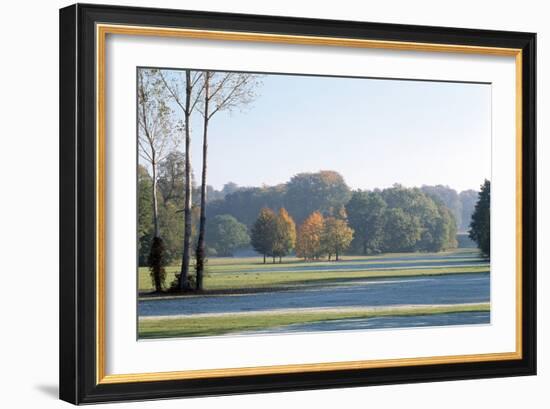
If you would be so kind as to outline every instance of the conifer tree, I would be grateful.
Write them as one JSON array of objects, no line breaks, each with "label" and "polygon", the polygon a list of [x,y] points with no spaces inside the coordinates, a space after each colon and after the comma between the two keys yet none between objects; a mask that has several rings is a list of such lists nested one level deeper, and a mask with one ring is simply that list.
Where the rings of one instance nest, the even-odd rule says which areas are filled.
[{"label": "conifer tree", "polygon": [[469,237],[477,243],[478,247],[485,255],[490,256],[490,188],[491,186],[490,181],[486,180],[482,186],[478,196],[478,200],[476,204],[470,225]]}]

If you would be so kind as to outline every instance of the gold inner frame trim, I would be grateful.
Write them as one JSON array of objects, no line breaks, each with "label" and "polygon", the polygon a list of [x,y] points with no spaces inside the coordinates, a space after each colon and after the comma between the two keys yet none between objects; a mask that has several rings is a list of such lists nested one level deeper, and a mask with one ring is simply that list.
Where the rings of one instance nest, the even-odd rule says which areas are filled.
[{"label": "gold inner frame trim", "polygon": [[[476,362],[484,362],[508,360],[517,360],[522,358],[522,304],[522,53],[521,49],[445,44],[423,43],[311,36],[301,36],[259,33],[172,28],[107,24],[96,24],[96,177],[96,221],[96,370],[96,384],[108,384],[172,380],[201,379],[219,377],[245,376],[342,370]],[[303,45],[363,48],[408,51],[459,53],[505,56],[514,56],[516,68],[516,283],[516,350],[512,352],[390,359],[267,366],[124,374],[105,374],[105,202],[105,43],[107,34],[198,39]]]}]

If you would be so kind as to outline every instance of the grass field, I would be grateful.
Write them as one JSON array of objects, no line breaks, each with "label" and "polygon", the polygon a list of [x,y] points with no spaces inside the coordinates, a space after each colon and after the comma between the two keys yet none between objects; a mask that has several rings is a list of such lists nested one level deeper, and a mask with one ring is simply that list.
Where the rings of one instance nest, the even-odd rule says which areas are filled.
[{"label": "grass field", "polygon": [[478,304],[465,304],[442,306],[412,306],[365,308],[353,308],[283,311],[212,314],[207,314],[200,316],[183,317],[179,316],[158,318],[140,318],[138,327],[140,338],[188,337],[199,336],[211,336],[273,328],[281,326],[334,320],[368,318],[390,316],[411,316],[465,312],[482,312],[489,311],[489,303],[480,303]]},{"label": "grass field", "polygon": [[[235,289],[283,289],[308,284],[314,285],[333,280],[348,280],[378,277],[395,277],[489,272],[489,264],[479,258],[479,253],[473,249],[462,249],[443,253],[418,253],[388,254],[373,256],[344,256],[340,262],[319,261],[315,262],[308,262],[292,257],[284,258],[282,264],[263,263],[263,259],[259,257],[235,258],[212,258],[208,260],[204,286],[205,290],[219,291]],[[138,286],[142,298],[154,289],[147,267],[140,267]],[[167,286],[173,281],[175,273],[179,271],[179,266],[171,266],[167,269]],[[451,264],[460,262],[460,266]]]},{"label": "grass field", "polygon": [[[152,294],[152,283],[147,268],[139,268],[139,301],[148,312],[139,318],[138,330],[140,338],[210,336],[258,331],[287,331],[286,326],[323,323],[333,327],[337,321],[386,317],[412,317],[407,322],[415,322],[413,317],[439,315],[446,325],[459,321],[457,313],[489,312],[488,294],[475,295],[482,284],[476,284],[479,274],[489,272],[489,261],[480,257],[476,249],[461,249],[444,253],[423,253],[389,254],[373,256],[345,256],[340,262],[328,261],[307,262],[294,258],[283,259],[283,263],[264,263],[261,257],[235,258],[212,258],[208,261],[203,293],[182,295],[172,294]],[[364,283],[365,278],[395,277],[395,283],[374,287]],[[167,284],[173,280],[179,266],[167,267]],[[430,279],[431,287],[418,277],[437,276],[437,281]],[[407,304],[407,293],[413,302]],[[349,292],[348,288],[355,288],[354,292]],[[451,314],[450,319],[442,314]]]}]

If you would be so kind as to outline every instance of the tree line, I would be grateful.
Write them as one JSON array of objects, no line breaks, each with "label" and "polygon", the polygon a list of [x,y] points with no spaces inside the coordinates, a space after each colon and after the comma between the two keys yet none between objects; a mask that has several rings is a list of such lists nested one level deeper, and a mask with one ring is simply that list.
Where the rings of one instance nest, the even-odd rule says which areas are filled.
[{"label": "tree line", "polygon": [[[251,187],[245,187],[230,183],[225,186],[222,191],[214,191],[210,197],[214,199],[207,204],[207,209],[210,215],[223,214],[231,214],[247,226],[251,226],[261,208],[266,207],[274,209],[285,207],[295,219],[297,223],[301,223],[308,215],[317,210],[325,213],[331,208],[338,208],[346,204],[351,197],[352,191],[338,172],[326,170],[316,172],[304,172],[293,176],[288,182],[273,186]],[[458,232],[467,232],[477,198],[477,190],[467,190],[459,192],[447,186],[441,185],[428,186],[424,185],[419,189],[435,200],[444,204],[454,215]],[[373,189],[379,192],[381,189]]]},{"label": "tree line", "polygon": [[[294,251],[300,257],[315,259],[324,254],[338,256],[347,251],[359,254],[369,254],[394,251],[438,251],[456,246],[454,219],[452,214],[443,203],[425,194],[421,189],[404,187],[397,185],[387,189],[372,191],[350,191],[350,199],[335,212],[334,207],[326,205],[313,211],[296,227],[296,217],[282,206],[278,214],[266,207],[261,209],[249,228],[234,215],[226,214],[211,216],[207,226],[207,251],[208,255],[231,256],[235,250],[251,245],[258,253],[271,257],[283,257]],[[169,198],[166,208],[166,215],[162,219],[169,222],[164,228],[168,247],[167,254],[174,257],[181,243],[175,239],[183,228],[175,211],[170,214],[171,207]],[[171,195],[173,183],[170,178],[161,177],[159,184],[161,188],[161,203]],[[195,211],[192,240],[196,240],[196,231],[198,227],[198,218]],[[321,234],[324,228],[335,233],[330,235]],[[145,203],[139,209],[149,209]],[[275,234],[279,218],[278,235]],[[286,221],[287,229],[280,227],[286,225],[281,221]],[[277,242],[274,237],[283,238]],[[146,192],[146,188],[139,191]]]},{"label": "tree line", "polygon": [[[266,258],[270,256],[274,260],[293,254],[306,260],[316,260],[322,257],[337,258],[346,253],[361,254],[376,254],[382,252],[440,251],[456,247],[456,222],[453,212],[435,195],[426,193],[424,188],[407,188],[400,185],[395,185],[390,188],[369,191],[337,189],[346,200],[335,200],[328,187],[319,189],[328,200],[322,205],[316,206],[314,200],[303,204],[314,209],[299,222],[295,221],[305,213],[300,206],[297,217],[284,207],[279,207],[278,213],[266,206],[262,206],[249,225],[238,219],[239,214],[215,214],[210,216],[206,225],[206,253],[210,256],[232,256],[236,250],[251,248]],[[161,164],[157,185],[159,192],[158,207],[160,218],[160,229],[163,233],[166,263],[173,263],[180,253],[182,244],[183,219],[179,215],[183,199],[181,193],[184,177],[182,158],[178,155],[172,155]],[[145,168],[140,167],[138,172],[139,194],[139,213],[138,228],[140,251],[140,263],[146,263],[145,251],[151,244],[154,227],[152,223],[150,192],[152,188],[152,179]],[[490,185],[487,181],[478,196],[476,211],[469,234],[483,252],[488,253],[484,238],[489,237],[488,216],[489,212],[487,195]],[[192,207],[191,222],[191,246],[197,248],[199,224],[199,201],[195,200]],[[232,185],[226,197],[248,191]],[[309,179],[308,174],[299,174],[292,179],[306,177],[310,180],[322,181],[324,176]],[[194,193],[198,190],[192,183]],[[310,189],[316,184],[309,184]],[[343,203],[338,207],[331,206]]]}]

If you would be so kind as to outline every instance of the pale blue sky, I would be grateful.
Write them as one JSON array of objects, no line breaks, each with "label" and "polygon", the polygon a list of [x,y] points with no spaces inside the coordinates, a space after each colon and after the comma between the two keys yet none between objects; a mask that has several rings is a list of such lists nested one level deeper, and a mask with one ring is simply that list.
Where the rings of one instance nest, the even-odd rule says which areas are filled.
[{"label": "pale blue sky", "polygon": [[[286,182],[296,173],[323,170],[338,170],[352,188],[370,189],[400,183],[407,186],[443,184],[459,190],[478,189],[484,178],[490,178],[491,160],[491,86],[487,84],[473,84],[393,80],[338,78],[282,75],[264,75],[255,101],[242,112],[219,113],[213,118],[209,132],[209,170],[208,183],[218,189],[231,180],[241,186],[273,185]],[[193,121],[192,161],[197,181],[200,174],[201,158],[201,127],[200,116],[196,115]]]}]

